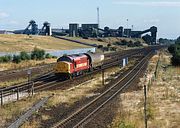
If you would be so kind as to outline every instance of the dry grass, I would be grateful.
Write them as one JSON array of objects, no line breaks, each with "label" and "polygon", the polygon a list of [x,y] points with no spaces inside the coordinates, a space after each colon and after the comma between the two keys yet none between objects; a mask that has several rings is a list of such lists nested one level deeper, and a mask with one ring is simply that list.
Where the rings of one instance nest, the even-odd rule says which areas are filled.
[{"label": "dry grass", "polygon": [[51,63],[56,62],[57,59],[46,59],[44,60],[33,60],[23,61],[18,64],[12,62],[6,63],[0,63],[0,71],[14,69],[19,69],[23,68],[36,66],[39,65],[47,64]]},{"label": "dry grass", "polygon": [[34,48],[35,47],[49,51],[56,50],[63,50],[79,48],[84,48],[89,46],[87,46],[83,45],[67,41],[51,37],[47,36],[39,36],[17,35],[10,35],[0,34],[0,52],[11,52],[22,51],[26,51],[28,52],[33,50]]},{"label": "dry grass", "polygon": [[6,125],[6,127],[10,125],[10,123],[11,123],[16,120],[19,116],[25,112],[34,105],[37,101],[41,99],[41,96],[40,95],[36,95],[32,97],[29,97],[25,99],[20,100],[20,101],[7,104],[2,107],[0,107],[0,128],[4,128]]},{"label": "dry grass", "polygon": [[147,107],[148,107],[147,111],[148,115],[148,127],[151,128],[178,128],[180,125],[180,99],[179,87],[180,73],[180,68],[178,67],[169,67],[168,66],[166,70],[162,67],[170,65],[170,58],[167,54],[163,52],[163,53],[160,57],[160,64],[158,67],[158,76],[156,81],[151,81],[154,75],[154,73],[156,65],[158,59],[158,55],[155,55],[151,60],[148,67],[148,74],[146,80],[144,79],[146,78],[141,78],[139,85],[140,86],[142,87],[142,90],[121,94],[120,99],[121,99],[119,103],[119,110],[111,126],[109,127],[115,128],[119,128],[121,123],[123,122],[131,128],[143,128],[144,126],[144,118],[143,105],[144,101],[143,96],[144,96],[143,91],[143,86],[144,84],[148,85],[149,80],[150,82],[148,90],[148,102]]},{"label": "dry grass", "polygon": [[108,43],[112,43],[117,42],[124,40],[128,42],[131,41],[133,42],[138,41],[142,43],[145,43],[144,40],[143,40],[139,38],[131,38],[117,37],[109,37],[105,38],[101,38],[104,42]]},{"label": "dry grass", "polygon": [[[51,98],[49,100],[45,107],[46,109],[50,109],[59,106],[59,105],[64,103],[68,105],[68,106],[72,105],[76,102],[81,100],[82,98],[87,97],[91,97],[95,95],[99,95],[100,94],[95,94],[92,92],[94,89],[101,88],[102,86],[101,78],[101,74],[98,74],[93,77],[95,77],[94,79],[81,84],[67,90],[55,91],[47,92],[43,92],[42,91],[41,96],[51,95],[49,94],[53,94],[55,95]],[[36,123],[37,124],[43,120],[47,120],[53,118],[52,115],[48,115],[43,113],[41,113],[38,115],[38,119],[36,118],[32,118],[34,119],[30,122],[27,122],[21,127],[24,128],[29,125],[31,125],[31,128],[36,128],[40,126],[38,124],[36,127]],[[120,71],[121,69],[117,67],[115,68],[114,68],[106,70],[105,77],[106,81],[112,75]]]},{"label": "dry grass", "polygon": [[121,42],[122,40],[126,40],[127,42],[132,41],[133,42],[138,41],[142,43],[144,46],[145,44],[145,43],[142,39],[138,38],[136,39],[132,38],[134,39],[129,38],[125,38],[121,37],[122,38],[118,37],[114,37],[100,38],[102,41],[98,41],[97,39],[91,38],[87,39],[83,39],[78,37],[64,37],[66,38],[75,40],[80,41],[91,44],[95,44],[100,45],[107,46],[107,44],[112,43],[110,44],[117,42]]},{"label": "dry grass", "polygon": [[156,126],[160,126],[158,125],[161,124],[160,127],[171,128],[175,128],[180,126],[180,94],[179,92],[180,88],[179,84],[180,78],[180,67],[167,66],[170,65],[170,56],[165,54],[162,54],[160,58],[160,65],[158,68],[158,79],[153,84],[155,85],[152,85],[153,87],[150,91],[149,95],[154,99],[154,103],[158,109],[159,110],[155,118],[156,122],[151,122],[149,123]]},{"label": "dry grass", "polygon": [[[14,69],[20,69],[29,67],[33,67],[39,65],[47,64],[51,63],[56,62],[57,59],[46,59],[44,60],[40,60],[34,61],[36,60],[22,61],[22,62],[18,64],[14,63],[10,62],[12,63],[0,63],[0,71]],[[27,81],[27,78],[19,78],[17,79],[11,80],[3,82],[0,81],[0,86],[8,86],[13,85]],[[31,77],[35,77],[38,75],[34,75]]]},{"label": "dry grass", "polygon": [[5,87],[13,85],[16,85],[20,83],[27,82],[27,78],[20,78],[18,79],[13,80],[2,82],[0,82],[0,87]]},{"label": "dry grass", "polygon": [[34,120],[32,122],[28,122],[28,121],[24,123],[21,127],[22,128],[27,128],[40,127],[40,122],[38,122]]},{"label": "dry grass", "polygon": [[95,44],[100,45],[107,46],[107,43],[105,42],[101,42],[94,39],[85,39],[77,37],[63,37],[65,38],[79,41],[84,42],[90,44]]},{"label": "dry grass", "polygon": [[[102,86],[102,79],[101,74],[98,74],[94,76],[94,79],[81,84],[67,90],[50,92],[43,92],[44,94],[49,93],[53,93],[54,95],[55,96],[51,98],[48,103],[48,107],[56,106],[60,104],[61,103],[69,103],[67,104],[71,105],[75,102],[83,98],[84,97],[88,97],[92,95],[92,96],[97,94],[90,94],[91,91],[95,89],[103,87]],[[110,79],[111,75],[112,75],[120,71],[120,68],[116,67],[117,68],[112,68],[110,71],[110,69],[105,71],[105,79],[106,83],[108,83]]]},{"label": "dry grass", "polygon": [[[26,111],[35,103],[40,99],[43,97],[45,97],[54,94],[54,96],[50,98],[45,107],[46,109],[50,109],[64,103],[71,105],[85,97],[91,97],[95,95],[99,95],[100,94],[95,94],[94,95],[93,90],[96,89],[103,87],[102,85],[101,74],[96,74],[98,75],[95,75],[93,80],[83,83],[67,90],[48,91],[39,93],[32,97],[30,97],[26,99],[21,100],[17,102],[8,104],[1,108],[0,109],[0,122],[2,122],[0,125],[0,127],[4,127],[6,123],[6,126],[11,125],[9,124],[12,120],[14,121],[19,116]],[[38,116],[38,120],[37,118],[32,118],[34,119],[30,122],[28,121],[21,127],[24,128],[36,128],[41,126],[40,122],[43,120],[47,120],[52,118],[51,116],[46,114],[40,113],[35,113],[34,116]],[[114,67],[116,68],[107,69],[105,72],[105,80],[107,84],[110,80],[110,76],[111,78],[115,77],[113,75],[117,74],[122,70],[118,67]]]}]

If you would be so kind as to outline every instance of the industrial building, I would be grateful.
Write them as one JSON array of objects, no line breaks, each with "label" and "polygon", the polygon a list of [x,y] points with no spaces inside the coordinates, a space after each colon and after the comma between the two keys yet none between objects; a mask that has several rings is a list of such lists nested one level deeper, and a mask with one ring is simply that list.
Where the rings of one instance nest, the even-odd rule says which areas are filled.
[{"label": "industrial building", "polygon": [[133,30],[128,28],[124,28],[121,26],[117,29],[111,29],[108,27],[104,27],[104,29],[98,28],[99,25],[97,24],[82,24],[80,28],[78,23],[74,24],[69,24],[69,36],[73,37],[75,36],[79,36],[84,38],[93,37],[119,37],[136,38],[141,38],[144,36],[142,35],[150,32],[152,34],[147,37],[149,38],[142,38],[149,41],[147,42],[151,42],[151,44],[156,44],[157,32],[157,27],[153,26],[149,29],[142,31],[131,31]]},{"label": "industrial building", "polygon": [[70,23],[72,24],[69,24],[69,36],[72,37],[76,37],[80,34],[78,34],[79,24],[74,23]]},{"label": "industrial building", "polygon": [[[25,30],[18,30],[13,32],[17,34],[23,34],[42,35],[47,35],[49,36],[54,35],[65,36],[69,35],[71,37],[80,37],[85,38],[92,37],[90,38],[105,37],[118,37],[137,38],[142,38],[150,44],[156,44],[157,34],[157,27],[153,26],[146,30],[142,31],[133,31],[133,30],[129,28],[125,28],[122,26],[116,29],[112,29],[106,26],[104,29],[99,28],[99,24],[94,23],[90,24],[82,24],[81,26],[77,23],[70,23],[69,25],[69,29],[51,29],[51,24],[48,22],[44,22],[43,25],[42,29],[38,29],[38,26],[34,20],[31,20]],[[150,34],[150,35],[148,34],[149,32]],[[145,34],[147,35],[144,35]]]},{"label": "industrial building", "polygon": [[82,24],[81,28],[84,30],[88,29],[92,29],[92,28],[96,29],[100,28],[98,26],[100,25],[97,24]]}]

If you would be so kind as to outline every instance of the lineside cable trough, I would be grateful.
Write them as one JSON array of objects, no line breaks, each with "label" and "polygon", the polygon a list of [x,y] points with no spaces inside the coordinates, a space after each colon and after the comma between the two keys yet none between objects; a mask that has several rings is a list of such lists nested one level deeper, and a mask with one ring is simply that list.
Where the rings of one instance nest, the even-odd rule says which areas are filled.
[{"label": "lineside cable trough", "polygon": [[16,121],[11,124],[8,128],[18,128],[27,120],[29,119],[27,118],[30,118],[34,112],[35,112],[41,108],[43,105],[44,107],[44,105],[49,99],[50,98],[53,96],[48,96],[50,97],[46,97],[41,100],[27,111],[24,115],[20,116]]}]

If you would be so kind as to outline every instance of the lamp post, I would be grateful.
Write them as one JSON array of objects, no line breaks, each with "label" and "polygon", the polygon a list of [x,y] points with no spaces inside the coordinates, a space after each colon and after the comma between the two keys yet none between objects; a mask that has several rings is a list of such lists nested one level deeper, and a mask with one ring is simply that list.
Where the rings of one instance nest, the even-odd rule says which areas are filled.
[{"label": "lamp post", "polygon": [[30,95],[30,89],[31,83],[30,85],[31,79],[31,73],[32,75],[31,69],[28,69],[27,73],[28,75],[28,92]]},{"label": "lamp post", "polygon": [[28,78],[28,85],[30,83],[31,77],[31,69],[29,69],[27,70]]}]

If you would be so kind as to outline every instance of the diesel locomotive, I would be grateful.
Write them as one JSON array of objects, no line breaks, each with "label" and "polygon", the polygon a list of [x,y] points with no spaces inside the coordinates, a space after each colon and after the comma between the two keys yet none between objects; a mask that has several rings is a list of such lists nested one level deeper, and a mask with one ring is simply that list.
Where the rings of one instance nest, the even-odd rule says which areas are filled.
[{"label": "diesel locomotive", "polygon": [[89,52],[87,53],[79,54],[67,55],[61,56],[63,57],[58,58],[57,62],[54,68],[55,72],[55,75],[59,77],[66,78],[70,78],[81,75],[86,72],[92,71],[93,70],[97,68],[101,68],[102,65],[104,60],[104,54],[100,53],[93,53]]}]

